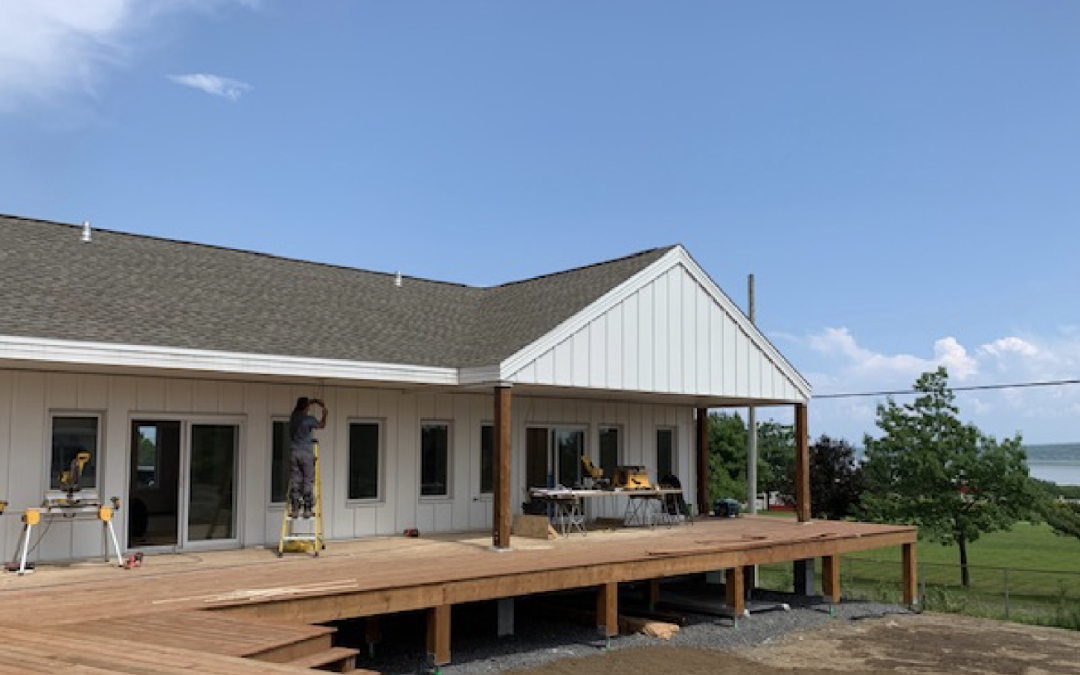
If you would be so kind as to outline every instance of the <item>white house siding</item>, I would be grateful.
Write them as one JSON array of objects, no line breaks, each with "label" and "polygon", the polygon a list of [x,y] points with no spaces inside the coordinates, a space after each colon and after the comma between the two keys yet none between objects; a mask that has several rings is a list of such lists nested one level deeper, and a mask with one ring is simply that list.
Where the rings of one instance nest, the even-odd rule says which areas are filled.
[{"label": "white house siding", "polygon": [[[322,450],[325,522],[329,536],[335,539],[394,534],[413,526],[423,532],[483,529],[491,526],[491,497],[480,495],[480,425],[492,422],[492,396],[484,394],[425,393],[357,387],[328,387],[321,392],[308,382],[294,385],[200,379],[9,370],[0,369],[0,498],[11,502],[0,528],[0,558],[11,558],[21,526],[19,517],[25,508],[39,505],[48,481],[51,446],[49,412],[94,412],[102,415],[98,483],[101,496],[127,498],[131,418],[186,418],[238,420],[241,426],[237,525],[242,546],[276,542],[281,526],[281,507],[269,505],[272,419],[288,415],[298,395],[325,397],[331,414],[327,429],[319,433]],[[646,465],[655,479],[655,430],[659,425],[675,427],[677,447],[676,471],[686,486],[694,485],[692,453],[693,409],[678,406],[529,397],[514,396],[512,437],[514,457],[512,493],[515,513],[520,510],[525,479],[524,454],[525,428],[530,425],[577,425],[586,427],[587,451],[597,463],[599,426],[614,424],[621,429],[622,463]],[[383,421],[382,499],[377,503],[347,504],[347,424],[354,419],[377,419]],[[419,497],[419,430],[422,420],[443,420],[451,423],[451,497],[429,501]],[[34,558],[48,561],[102,554],[101,528],[93,521],[55,521],[43,538]],[[619,515],[623,504],[612,503],[593,510],[592,515]],[[126,540],[126,507],[116,522],[122,546]]]},{"label": "white house siding", "polygon": [[511,382],[614,390],[649,391],[733,398],[746,398],[799,402],[806,398],[781,366],[780,356],[757,344],[742,325],[683,264],[675,264],[530,360],[517,366],[504,376]]}]

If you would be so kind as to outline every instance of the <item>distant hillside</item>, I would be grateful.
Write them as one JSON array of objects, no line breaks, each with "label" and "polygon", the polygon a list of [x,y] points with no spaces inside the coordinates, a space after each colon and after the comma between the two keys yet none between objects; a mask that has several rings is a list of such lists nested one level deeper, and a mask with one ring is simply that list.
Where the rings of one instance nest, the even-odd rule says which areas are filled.
[{"label": "distant hillside", "polygon": [[1033,444],[1024,446],[1029,461],[1038,462],[1073,462],[1080,463],[1080,443],[1061,443],[1057,444]]}]

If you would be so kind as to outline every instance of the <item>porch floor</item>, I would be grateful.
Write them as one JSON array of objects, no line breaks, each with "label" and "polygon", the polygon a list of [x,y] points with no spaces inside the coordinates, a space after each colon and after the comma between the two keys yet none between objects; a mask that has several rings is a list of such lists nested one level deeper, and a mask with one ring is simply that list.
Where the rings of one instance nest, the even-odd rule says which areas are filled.
[{"label": "porch floor", "polygon": [[[210,609],[224,618],[306,624],[429,608],[434,616],[445,616],[436,610],[458,603],[512,597],[555,590],[599,586],[749,565],[833,556],[841,553],[915,543],[916,528],[829,521],[802,523],[774,517],[745,516],[731,519],[703,519],[676,527],[632,528],[592,531],[550,541],[514,537],[512,551],[492,551],[489,532],[407,538],[391,537],[331,543],[318,559],[298,552],[279,560],[270,548],[147,556],[143,568],[123,571],[99,562],[56,566],[42,565],[30,576],[0,575],[0,631],[30,627],[61,631],[94,622],[115,625],[109,636],[138,642],[140,633],[122,629],[134,616],[146,619]],[[4,662],[11,640],[1,640],[0,662]],[[433,629],[447,641],[449,625]]]}]

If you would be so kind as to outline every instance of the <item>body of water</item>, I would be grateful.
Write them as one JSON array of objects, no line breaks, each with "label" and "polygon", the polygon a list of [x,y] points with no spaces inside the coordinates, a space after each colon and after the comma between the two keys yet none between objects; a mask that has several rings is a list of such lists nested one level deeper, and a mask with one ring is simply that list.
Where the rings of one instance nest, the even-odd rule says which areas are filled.
[{"label": "body of water", "polygon": [[1028,466],[1032,477],[1053,482],[1062,485],[1080,485],[1080,462],[1072,461],[1034,461],[1028,460]]}]

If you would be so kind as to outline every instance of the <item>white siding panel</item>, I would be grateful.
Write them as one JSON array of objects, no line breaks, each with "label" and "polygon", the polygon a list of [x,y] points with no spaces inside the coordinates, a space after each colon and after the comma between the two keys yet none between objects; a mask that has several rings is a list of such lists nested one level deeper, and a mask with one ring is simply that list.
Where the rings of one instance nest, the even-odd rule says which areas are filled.
[{"label": "white siding panel", "polygon": [[723,392],[737,393],[738,389],[737,370],[737,342],[738,328],[733,319],[725,313],[723,320]]},{"label": "white siding panel", "polygon": [[81,375],[79,379],[78,408],[89,410],[103,410],[108,406],[109,396],[109,377],[100,375]]},{"label": "white siding panel", "polygon": [[572,376],[571,385],[579,387],[588,387],[589,369],[590,327],[586,326],[583,330],[575,334],[573,338],[572,366],[571,368]]},{"label": "white siding panel", "polygon": [[553,384],[555,381],[555,357],[554,348],[544,352],[537,361],[536,366],[536,382],[543,384]]},{"label": "white siding panel", "polygon": [[683,342],[684,330],[682,318],[683,313],[682,298],[683,286],[681,282],[683,277],[682,267],[677,267],[667,272],[668,286],[668,318],[666,328],[668,337],[667,344],[667,386],[665,391],[678,392],[683,390],[683,359],[685,348]]},{"label": "white siding panel", "polygon": [[708,303],[709,323],[709,332],[708,353],[710,377],[708,393],[719,393],[723,391],[725,370],[724,357],[724,316],[722,311],[710,302]]},{"label": "white siding panel", "polygon": [[166,408],[166,381],[161,378],[144,377],[136,379],[136,386],[137,404],[140,412],[163,412]]},{"label": "white siding panel", "polygon": [[670,295],[668,288],[668,274],[658,279],[654,285],[654,292],[653,297],[655,314],[652,318],[654,339],[653,360],[653,385],[652,390],[664,392],[669,391],[670,352],[669,347],[669,326],[671,318]]},{"label": "white siding panel", "polygon": [[697,385],[695,391],[700,394],[706,394],[712,391],[711,378],[712,371],[710,362],[711,326],[711,316],[712,302],[701,288],[695,284],[695,300],[697,320],[696,356],[695,363],[696,381]]},{"label": "white siding panel", "polygon": [[624,388],[623,363],[624,323],[623,316],[624,311],[623,304],[621,303],[611,309],[606,315],[606,344],[605,348],[606,362],[605,368],[606,374],[604,387],[612,389],[620,389]]},{"label": "white siding panel", "polygon": [[563,384],[573,382],[573,337],[570,337],[558,344],[555,348],[555,373],[554,382],[557,384]]},{"label": "white siding panel", "polygon": [[656,387],[655,364],[656,341],[655,337],[657,320],[655,314],[656,310],[654,298],[655,283],[642,289],[637,295],[639,301],[638,318],[639,363],[638,372],[638,390],[652,391]]},{"label": "white siding panel", "polygon": [[595,388],[607,388],[608,382],[606,371],[607,363],[607,314],[600,316],[589,325],[589,351],[587,357],[588,385]]},{"label": "white siding panel", "polygon": [[698,381],[698,356],[697,352],[699,337],[698,332],[699,320],[697,308],[697,294],[699,290],[697,285],[682,268],[679,268],[679,284],[682,296],[682,320],[680,334],[678,342],[681,346],[682,356],[681,364],[682,378],[682,386],[679,390],[694,393],[699,392]]},{"label": "white siding panel", "polygon": [[735,391],[738,396],[748,396],[750,389],[750,385],[748,380],[749,374],[749,340],[745,333],[736,326],[736,382]]},{"label": "white siding panel", "polygon": [[623,302],[623,322],[622,337],[623,353],[622,366],[623,388],[630,390],[638,390],[640,381],[641,358],[639,350],[638,308],[640,293],[636,293]]}]

